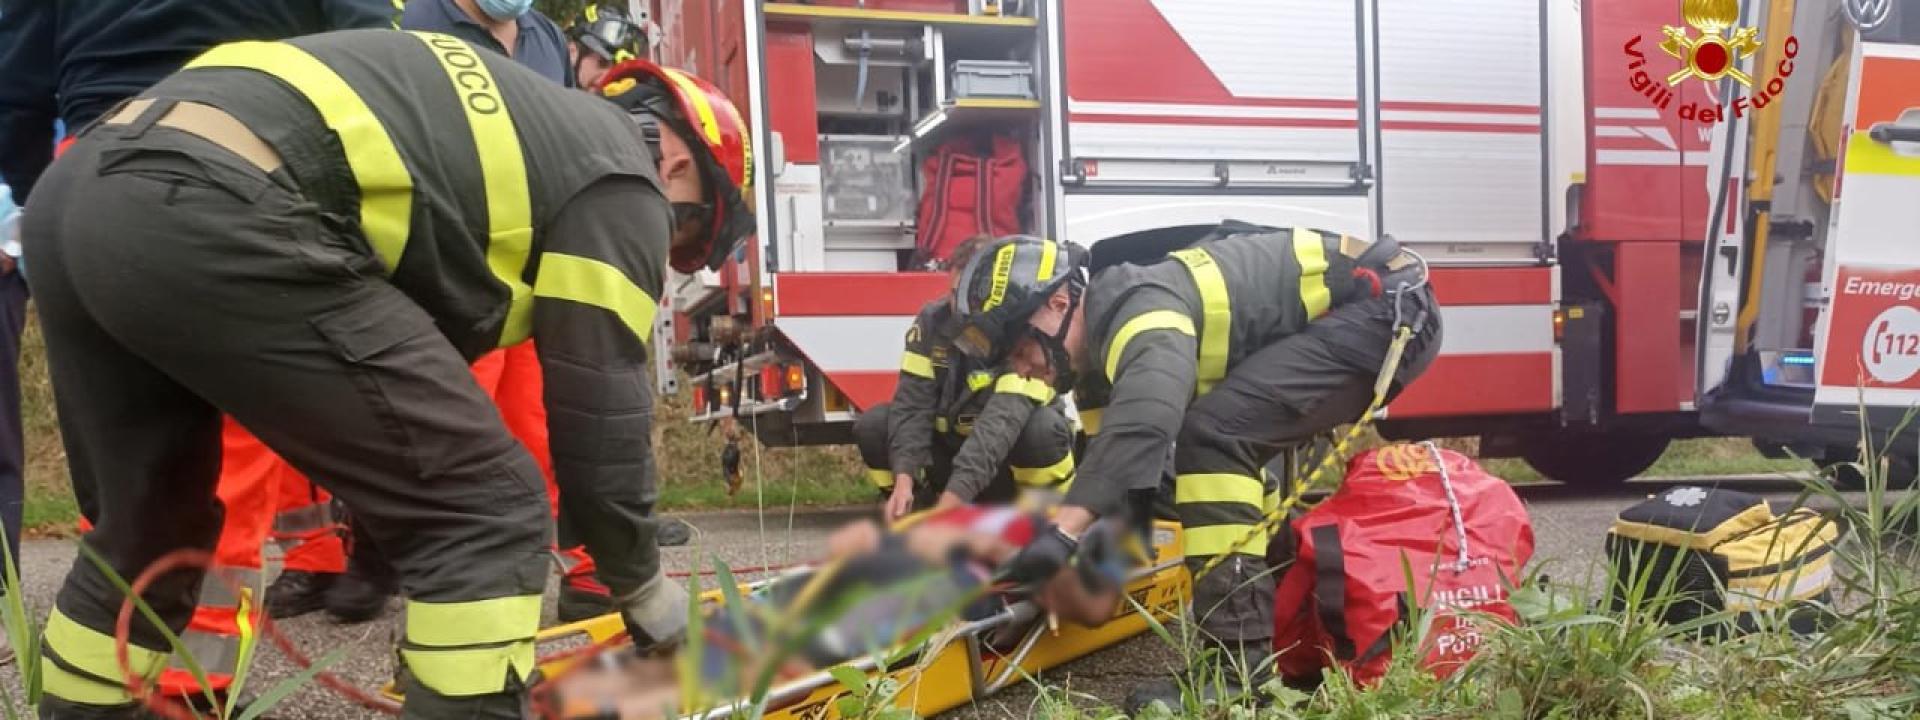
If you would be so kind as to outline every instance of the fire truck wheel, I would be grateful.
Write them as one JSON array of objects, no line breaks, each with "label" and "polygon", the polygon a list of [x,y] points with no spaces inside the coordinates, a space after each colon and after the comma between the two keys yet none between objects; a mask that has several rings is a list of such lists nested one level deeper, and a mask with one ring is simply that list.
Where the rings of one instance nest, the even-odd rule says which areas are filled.
[{"label": "fire truck wheel", "polygon": [[1667,437],[1615,431],[1591,433],[1550,433],[1523,440],[1522,458],[1535,470],[1550,479],[1570,485],[1588,487],[1609,487],[1621,484],[1645,470],[1661,457],[1670,442]]},{"label": "fire truck wheel", "polygon": [[[1853,459],[1858,453],[1849,450],[1844,458],[1829,457],[1816,460],[1815,465],[1827,473],[1835,488],[1848,491],[1858,491],[1867,489],[1867,479]],[[1886,486],[1893,489],[1908,489],[1920,484],[1916,482],[1916,475],[1920,473],[1920,460],[1912,455],[1890,454],[1886,456]]]}]

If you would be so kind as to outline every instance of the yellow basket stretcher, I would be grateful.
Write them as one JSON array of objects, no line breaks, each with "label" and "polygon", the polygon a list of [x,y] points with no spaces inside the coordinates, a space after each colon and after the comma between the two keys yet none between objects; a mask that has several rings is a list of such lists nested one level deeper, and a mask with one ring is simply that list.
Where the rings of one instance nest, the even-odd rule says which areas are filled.
[{"label": "yellow basket stretcher", "polygon": [[[1055,629],[1032,602],[1017,602],[993,617],[965,623],[949,633],[936,633],[935,638],[952,638],[932,650],[932,658],[912,653],[893,668],[882,669],[871,655],[835,667],[851,667],[867,674],[870,681],[887,674],[902,685],[894,703],[923,718],[978,701],[1034,674],[1123,642],[1150,628],[1142,608],[1163,623],[1176,616],[1190,597],[1190,584],[1182,553],[1181,530],[1177,523],[1157,520],[1152,537],[1153,560],[1133,572],[1114,618],[1097,628],[1062,622]],[[825,668],[770,689],[766,719],[816,720],[839,717],[836,700],[850,693]],[[617,613],[543,630],[536,638],[543,646],[583,635],[597,644],[624,632],[624,625]],[[744,698],[688,717],[704,720],[727,717],[751,707]],[[564,659],[542,665],[542,674],[551,677],[579,659]],[[719,590],[703,592],[702,601],[715,606],[724,601]],[[742,585],[744,595],[773,580]]]}]

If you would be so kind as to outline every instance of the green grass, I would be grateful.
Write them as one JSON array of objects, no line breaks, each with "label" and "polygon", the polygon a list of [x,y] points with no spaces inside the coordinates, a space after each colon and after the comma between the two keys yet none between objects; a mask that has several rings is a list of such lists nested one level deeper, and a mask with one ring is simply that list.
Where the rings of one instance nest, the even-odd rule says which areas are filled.
[{"label": "green grass", "polygon": [[[1642,476],[1655,478],[1778,473],[1804,473],[1812,470],[1809,462],[1797,459],[1775,460],[1764,457],[1745,439],[1731,438],[1703,438],[1675,441],[1666,451]],[[1515,484],[1545,483],[1545,478],[1517,458],[1500,458],[1484,461],[1484,467],[1490,472]]]},{"label": "green grass", "polygon": [[[1822,631],[1803,635],[1786,631],[1784,609],[1758,612],[1758,631],[1717,642],[1701,642],[1695,632],[1703,626],[1732,620],[1726,612],[1675,625],[1662,622],[1663,609],[1678,599],[1669,578],[1643,577],[1637,599],[1613,611],[1609,591],[1620,578],[1607,569],[1570,568],[1539,557],[1535,572],[1552,572],[1520,580],[1511,595],[1522,624],[1482,623],[1484,643],[1476,657],[1445,680],[1419,669],[1421,643],[1434,616],[1424,613],[1397,635],[1392,667],[1377,683],[1363,689],[1338,670],[1328,670],[1318,687],[1302,691],[1270,684],[1264,706],[1202,704],[1189,693],[1180,706],[1144,716],[1166,720],[1360,720],[1414,718],[1526,720],[1802,720],[1855,720],[1920,717],[1920,552],[1911,540],[1920,515],[1920,493],[1889,493],[1887,480],[1878,468],[1868,470],[1864,497],[1845,498],[1823,477],[1804,478],[1800,501],[1827,508],[1850,534],[1831,551],[1832,596],[1805,607],[1822,619]],[[1033,714],[1060,720],[1112,720],[1120,713],[1099,699],[1041,683]],[[1192,653],[1190,644],[1163,631],[1159,635],[1200,671],[1184,682],[1202,682],[1218,671]],[[1727,448],[1695,444],[1670,466],[1689,473]]]}]

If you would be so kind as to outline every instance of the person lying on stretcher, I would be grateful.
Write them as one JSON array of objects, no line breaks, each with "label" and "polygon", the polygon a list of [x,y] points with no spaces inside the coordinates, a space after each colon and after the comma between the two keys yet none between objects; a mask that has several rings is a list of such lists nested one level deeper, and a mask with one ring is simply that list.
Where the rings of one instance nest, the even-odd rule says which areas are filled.
[{"label": "person lying on stretcher", "polygon": [[[888,653],[921,633],[958,623],[992,617],[1012,602],[1029,599],[1056,619],[1094,627],[1115,616],[1127,572],[1141,555],[1125,548],[1135,540],[1116,522],[1102,522],[1083,539],[1078,561],[1043,582],[1021,588],[995,583],[996,571],[1028,543],[1046,519],[1008,507],[963,506],[932,511],[903,531],[892,532],[869,520],[842,527],[827,539],[827,559],[816,568],[782,577],[743,602],[743,609],[713,608],[703,620],[701,637],[668,658],[641,658],[628,651],[605,653],[535,686],[532,717],[628,720],[674,716],[689,709],[751,696],[753,688],[765,681],[770,688],[842,663]],[[691,691],[705,696],[685,704]]]}]

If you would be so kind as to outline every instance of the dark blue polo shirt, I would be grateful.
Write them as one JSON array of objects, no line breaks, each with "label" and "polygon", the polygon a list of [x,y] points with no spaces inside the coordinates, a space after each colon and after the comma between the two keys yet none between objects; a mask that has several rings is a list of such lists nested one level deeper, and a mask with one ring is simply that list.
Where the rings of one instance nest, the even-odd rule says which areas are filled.
[{"label": "dark blue polo shirt", "polygon": [[534,9],[517,18],[518,34],[513,52],[509,53],[485,26],[469,17],[453,0],[413,0],[406,4],[401,20],[402,29],[444,33],[513,58],[522,65],[555,82],[568,87],[575,86],[565,35],[555,23]]}]

